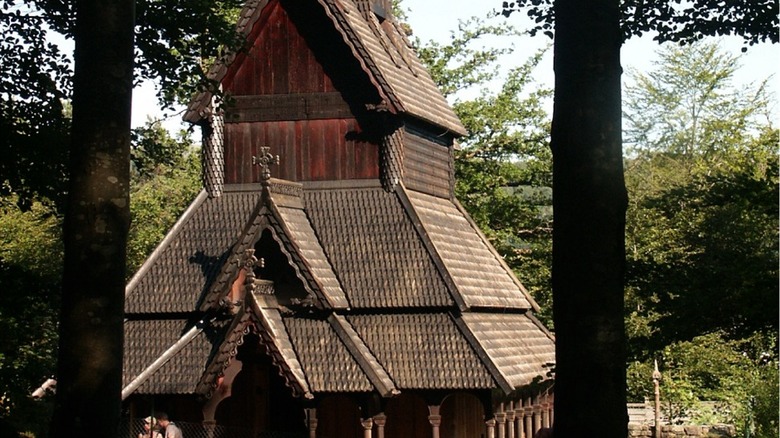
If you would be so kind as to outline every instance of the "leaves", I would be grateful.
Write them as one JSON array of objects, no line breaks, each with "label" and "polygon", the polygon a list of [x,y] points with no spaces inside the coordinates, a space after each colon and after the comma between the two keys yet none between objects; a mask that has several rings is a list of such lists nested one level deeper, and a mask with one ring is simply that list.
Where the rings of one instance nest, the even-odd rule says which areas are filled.
[{"label": "leaves", "polygon": [[[688,2],[677,0],[646,1],[642,0],[622,0],[621,5],[621,23],[624,39],[649,33],[655,33],[659,42],[675,42],[689,44],[698,41],[707,36],[735,35],[741,37],[745,43],[752,45],[762,42],[778,43],[778,17],[776,0],[762,0],[733,2],[718,0],[695,0]],[[540,31],[551,37],[555,18],[552,0],[519,0],[515,2],[502,2],[502,14],[507,17],[516,12],[525,12],[537,25],[529,31],[533,35]]]},{"label": "leaves", "polygon": [[[660,61],[652,72],[634,73],[637,84],[628,88],[625,102],[627,139],[632,143],[626,161],[626,181],[630,196],[626,230],[627,267],[626,320],[633,360],[628,369],[630,394],[637,401],[649,395],[646,371],[653,356],[662,359],[662,394],[672,415],[704,415],[711,421],[733,422],[742,427],[762,415],[760,422],[753,421],[756,430],[765,430],[768,437],[777,435],[777,422],[766,416],[766,406],[777,400],[777,390],[762,390],[761,381],[776,372],[776,344],[777,322],[778,234],[778,131],[764,120],[768,99],[762,87],[735,89],[729,80],[738,68],[738,60],[723,54],[715,44],[696,44],[662,49]],[[720,409],[709,412],[701,411],[700,400],[718,400]]]}]

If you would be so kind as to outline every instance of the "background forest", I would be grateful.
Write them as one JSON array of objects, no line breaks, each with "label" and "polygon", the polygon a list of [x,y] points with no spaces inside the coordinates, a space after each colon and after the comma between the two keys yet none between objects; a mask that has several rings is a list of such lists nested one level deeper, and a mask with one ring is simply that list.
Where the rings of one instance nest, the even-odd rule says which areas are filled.
[{"label": "background forest", "polygon": [[[629,340],[628,385],[630,401],[652,399],[652,366],[656,359],[662,373],[661,394],[672,421],[691,416],[693,422],[734,422],[742,436],[778,437],[778,131],[771,113],[775,100],[761,84],[739,89],[730,82],[740,67],[739,59],[721,50],[716,41],[705,40],[694,45],[659,45],[660,59],[652,71],[626,73],[631,79],[624,91],[625,176],[629,194],[626,235],[627,261],[625,317]],[[34,400],[29,396],[55,369],[62,256],[62,224],[69,124],[70,62],[47,38],[47,27],[68,35],[68,10],[7,0],[3,1],[0,48],[0,342],[0,421],[38,437],[46,436],[50,399]],[[549,146],[550,118],[545,105],[553,92],[534,83],[531,75],[541,56],[540,52],[499,76],[497,65],[512,49],[484,48],[483,37],[512,39],[521,32],[502,19],[464,21],[447,45],[410,38],[469,132],[456,156],[457,196],[542,307],[541,319],[552,329],[550,272],[552,248],[552,158]],[[131,229],[128,250],[128,274],[132,275],[200,189],[198,145],[191,132],[169,133],[155,120],[134,131],[132,157]],[[158,79],[165,104],[180,102],[193,90],[192,70],[209,44],[193,30],[175,36],[143,35],[150,28],[163,26],[151,3],[140,3],[138,29],[140,67],[139,76]],[[215,2],[202,14],[211,18],[202,28],[218,29],[232,20],[235,3]],[[716,409],[704,409],[701,401],[717,401]]]}]

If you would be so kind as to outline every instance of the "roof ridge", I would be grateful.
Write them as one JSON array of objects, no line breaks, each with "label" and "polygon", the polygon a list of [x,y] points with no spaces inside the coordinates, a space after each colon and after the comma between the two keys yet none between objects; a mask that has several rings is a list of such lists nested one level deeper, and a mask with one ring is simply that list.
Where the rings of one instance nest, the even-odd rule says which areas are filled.
[{"label": "roof ridge", "polygon": [[333,329],[356,361],[366,376],[380,394],[385,397],[389,397],[394,396],[400,393],[389,374],[354,328],[346,319],[344,316],[333,313],[328,317],[328,321]]},{"label": "roof ridge", "polygon": [[441,256],[437,250],[433,242],[422,224],[422,220],[413,205],[408,195],[407,190],[402,181],[395,186],[394,191],[402,206],[408,216],[411,220],[413,227],[422,241],[424,247],[432,259],[434,265],[441,276],[451,296],[461,312],[469,307],[465,301]]},{"label": "roof ridge", "polygon": [[[251,302],[254,317],[262,327],[261,342],[266,346],[274,364],[283,372],[283,376],[288,386],[301,393],[308,399],[313,398],[311,386],[294,346],[287,328],[278,309],[262,307],[259,298],[253,294]],[[285,340],[291,345],[289,349],[279,344]],[[273,317],[278,316],[279,320],[273,323]],[[293,364],[287,361],[297,362],[297,366]],[[294,357],[289,357],[290,351]],[[286,350],[289,350],[286,357]],[[292,385],[297,384],[297,388]]]},{"label": "roof ridge", "polygon": [[125,289],[125,296],[126,298],[161,256],[165,250],[175,239],[183,227],[193,216],[208,197],[208,195],[204,188],[199,193],[177,220],[175,224],[168,231],[165,236],[127,283]]},{"label": "roof ridge", "polygon": [[456,326],[493,377],[496,382],[507,395],[515,389],[510,382],[508,378],[505,374],[492,359],[480,341],[476,337],[461,317],[451,316]]}]

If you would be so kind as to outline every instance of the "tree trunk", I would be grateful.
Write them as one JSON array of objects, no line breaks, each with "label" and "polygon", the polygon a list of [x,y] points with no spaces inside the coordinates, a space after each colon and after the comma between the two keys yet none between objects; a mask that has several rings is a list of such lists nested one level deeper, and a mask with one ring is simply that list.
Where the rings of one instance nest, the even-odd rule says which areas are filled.
[{"label": "tree trunk", "polygon": [[70,159],[70,181],[64,228],[65,253],[55,409],[51,425],[51,437],[116,437],[120,418],[123,345],[123,318],[127,232],[129,225],[129,165],[131,105],[133,78],[133,42],[134,0],[79,0],[76,4],[77,18],[75,35],[73,113]]},{"label": "tree trunk", "polygon": [[627,199],[622,166],[619,0],[556,0],[554,4],[556,21],[554,49],[555,93],[552,130],[554,230],[553,241],[553,305],[556,340],[555,436],[559,438],[584,437],[626,438],[627,434],[626,381],[626,343],[623,315],[623,280],[625,265],[625,215]]}]

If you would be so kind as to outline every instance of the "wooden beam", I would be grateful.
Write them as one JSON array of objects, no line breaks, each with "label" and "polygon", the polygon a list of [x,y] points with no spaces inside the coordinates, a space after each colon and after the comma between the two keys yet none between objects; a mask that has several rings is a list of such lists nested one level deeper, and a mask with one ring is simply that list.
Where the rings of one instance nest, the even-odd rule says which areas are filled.
[{"label": "wooden beam", "polygon": [[320,93],[280,94],[232,96],[225,108],[226,116],[225,123],[271,121],[282,121],[328,119],[355,117],[352,111],[339,92],[322,92]]}]

